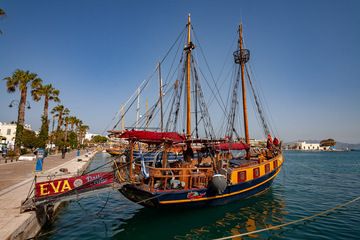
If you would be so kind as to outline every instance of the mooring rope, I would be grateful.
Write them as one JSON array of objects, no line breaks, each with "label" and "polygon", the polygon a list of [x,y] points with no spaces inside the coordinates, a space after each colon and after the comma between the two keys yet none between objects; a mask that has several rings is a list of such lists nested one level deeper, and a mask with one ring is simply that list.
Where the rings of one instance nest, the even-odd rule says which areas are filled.
[{"label": "mooring rope", "polygon": [[309,216],[299,219],[285,223],[265,228],[240,234],[219,238],[213,239],[216,240],[223,240],[230,239],[238,237],[247,236],[249,235],[258,233],[282,228],[287,226],[296,224],[300,222],[308,221],[314,218],[322,216],[341,208],[342,208],[355,202],[359,200],[360,200],[360,196],[359,196],[345,203],[341,204],[329,209],[310,216]]},{"label": "mooring rope", "polygon": [[[77,222],[73,222],[58,229],[55,229],[51,231],[46,232],[42,234],[39,234],[35,236],[30,238],[26,238],[26,240],[30,240],[39,238],[40,237],[48,235],[70,227],[74,227],[72,226],[79,224],[77,223],[82,223],[86,222],[90,220],[94,220],[94,218],[89,217],[87,218],[82,218],[78,221]],[[143,202],[151,200],[170,193],[166,192],[138,201],[133,203],[139,204]],[[99,214],[103,211],[107,204],[109,199],[109,194],[105,204],[97,213],[89,215],[88,213],[87,216],[91,216],[98,217],[100,218]],[[85,210],[82,206],[78,201],[76,201],[82,210]],[[112,210],[112,214],[115,210],[119,210],[119,208],[116,208]]]}]

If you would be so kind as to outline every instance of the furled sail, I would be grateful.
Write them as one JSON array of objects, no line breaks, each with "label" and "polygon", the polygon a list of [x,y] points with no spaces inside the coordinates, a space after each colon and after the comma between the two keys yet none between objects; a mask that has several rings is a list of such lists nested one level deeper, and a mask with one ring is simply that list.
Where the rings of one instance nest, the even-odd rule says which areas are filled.
[{"label": "furled sail", "polygon": [[149,143],[161,143],[165,141],[170,141],[176,143],[182,142],[185,140],[185,136],[179,134],[175,132],[158,132],[152,131],[132,130],[128,130],[119,135],[119,138],[122,138],[131,140],[131,139],[142,142]]}]

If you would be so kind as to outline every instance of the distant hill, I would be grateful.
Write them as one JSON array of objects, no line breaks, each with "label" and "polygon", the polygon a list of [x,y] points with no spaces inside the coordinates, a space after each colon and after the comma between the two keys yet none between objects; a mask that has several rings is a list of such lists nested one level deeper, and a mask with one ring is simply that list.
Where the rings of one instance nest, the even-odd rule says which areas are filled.
[{"label": "distant hill", "polygon": [[352,144],[340,142],[337,142],[336,146],[335,144],[335,148],[340,149],[348,148],[349,149],[356,149],[360,150],[360,143],[356,144]]},{"label": "distant hill", "polygon": [[[360,143],[356,144],[353,144],[341,142],[336,141],[336,138],[335,140],[336,142],[335,149],[347,149],[345,148],[352,149],[356,149],[360,150]],[[287,143],[286,144],[286,145],[301,141],[304,141],[308,143],[320,143],[321,140],[297,140],[299,141],[295,141]]]}]

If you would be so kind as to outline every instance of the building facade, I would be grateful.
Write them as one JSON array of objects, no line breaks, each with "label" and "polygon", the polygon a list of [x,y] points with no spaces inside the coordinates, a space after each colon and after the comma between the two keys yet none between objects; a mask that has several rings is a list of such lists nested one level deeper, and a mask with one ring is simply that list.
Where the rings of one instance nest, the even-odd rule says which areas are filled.
[{"label": "building facade", "polygon": [[[12,148],[14,145],[16,132],[17,124],[14,122],[9,123],[1,122],[0,123],[0,136],[5,140],[3,140],[6,145],[10,148]],[[25,129],[32,131],[31,126],[32,125],[26,124],[24,126]]]},{"label": "building facade", "polygon": [[320,146],[320,143],[307,143],[304,141],[300,142],[296,142],[294,147],[292,148],[296,150],[313,151],[326,151],[330,150],[330,147],[328,146]]}]

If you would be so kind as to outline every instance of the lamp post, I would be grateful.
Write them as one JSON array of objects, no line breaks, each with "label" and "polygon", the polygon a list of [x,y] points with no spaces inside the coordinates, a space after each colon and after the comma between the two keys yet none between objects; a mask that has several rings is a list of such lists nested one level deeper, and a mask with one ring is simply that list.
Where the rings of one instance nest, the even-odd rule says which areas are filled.
[{"label": "lamp post", "polygon": [[[16,155],[19,155],[20,153],[22,142],[22,134],[24,125],[23,127],[22,124],[20,129],[19,119],[19,115],[18,116],[18,120],[16,124],[16,131],[14,147],[14,151]],[[15,105],[15,106],[19,106],[19,112],[18,114],[20,114],[20,102],[17,100],[12,100],[9,105],[10,109],[11,108]],[[25,104],[27,109],[31,109],[30,103],[27,100]]]},{"label": "lamp post", "polygon": [[[9,105],[9,106],[11,109],[14,105],[17,106],[19,105],[19,101],[17,100],[12,100]],[[31,109],[30,103],[27,101],[26,100],[26,105],[27,109]]]}]

